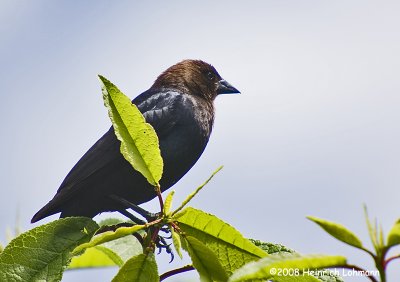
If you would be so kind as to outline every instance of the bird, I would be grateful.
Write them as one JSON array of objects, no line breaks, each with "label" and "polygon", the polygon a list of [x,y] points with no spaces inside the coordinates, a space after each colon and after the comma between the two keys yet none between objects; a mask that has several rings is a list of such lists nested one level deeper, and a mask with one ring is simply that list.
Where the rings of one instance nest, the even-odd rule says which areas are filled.
[{"label": "bird", "polygon": [[[213,128],[215,112],[214,101],[218,95],[240,93],[237,89],[223,79],[213,66],[201,60],[186,59],[170,67],[160,74],[150,88],[136,97],[132,101],[142,113],[145,119],[154,129],[159,139],[159,145],[164,164],[163,174],[160,183],[161,191],[165,191],[175,184],[190,170],[200,157],[205,149],[208,142]],[[60,218],[75,216],[80,216],[92,218],[100,213],[116,211],[126,215],[127,203],[137,205],[147,202],[156,197],[156,193],[154,189],[140,173],[133,168],[120,152],[120,142],[115,135],[113,125],[109,130],[86,152],[66,176],[53,198],[32,217],[32,223],[54,214],[60,213]]]}]

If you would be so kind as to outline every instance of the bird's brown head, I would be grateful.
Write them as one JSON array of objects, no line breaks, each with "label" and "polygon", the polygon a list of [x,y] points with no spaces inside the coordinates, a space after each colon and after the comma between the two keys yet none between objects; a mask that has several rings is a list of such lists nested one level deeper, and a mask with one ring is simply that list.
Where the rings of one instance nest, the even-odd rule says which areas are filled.
[{"label": "bird's brown head", "polygon": [[153,84],[152,88],[166,88],[175,89],[185,93],[193,94],[201,97],[209,101],[213,101],[218,94],[240,93],[238,90],[222,78],[213,66],[200,60],[185,60],[172,66],[162,73]]}]

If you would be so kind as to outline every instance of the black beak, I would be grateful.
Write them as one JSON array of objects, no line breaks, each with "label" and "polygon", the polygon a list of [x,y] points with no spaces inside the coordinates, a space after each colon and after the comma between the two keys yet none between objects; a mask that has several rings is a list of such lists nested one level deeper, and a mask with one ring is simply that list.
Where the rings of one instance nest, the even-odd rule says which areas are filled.
[{"label": "black beak", "polygon": [[238,90],[226,81],[222,79],[217,83],[217,94],[227,94],[240,93],[240,91]]}]

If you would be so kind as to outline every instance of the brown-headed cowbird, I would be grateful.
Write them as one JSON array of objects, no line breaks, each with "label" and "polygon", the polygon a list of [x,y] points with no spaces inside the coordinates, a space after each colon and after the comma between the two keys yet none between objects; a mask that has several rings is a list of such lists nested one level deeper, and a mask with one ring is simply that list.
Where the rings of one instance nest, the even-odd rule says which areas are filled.
[{"label": "brown-headed cowbird", "polygon": [[[160,149],[164,162],[164,171],[160,183],[162,191],[168,189],[184,176],[196,162],[203,152],[208,142],[212,130],[214,119],[214,100],[218,94],[233,93],[240,92],[221,77],[214,67],[200,60],[185,60],[170,67],[158,77],[150,89],[141,94],[132,101],[143,114],[147,122],[153,126],[159,138]],[[82,157],[65,178],[53,199],[35,214],[31,221],[32,223],[51,215],[61,212],[60,217],[77,216],[93,217],[98,214],[105,211],[119,211],[123,213],[127,207],[113,197],[121,198],[137,205],[153,199],[156,195],[155,191],[141,174],[135,170],[124,158],[120,152],[120,142],[116,137],[112,126]]]}]

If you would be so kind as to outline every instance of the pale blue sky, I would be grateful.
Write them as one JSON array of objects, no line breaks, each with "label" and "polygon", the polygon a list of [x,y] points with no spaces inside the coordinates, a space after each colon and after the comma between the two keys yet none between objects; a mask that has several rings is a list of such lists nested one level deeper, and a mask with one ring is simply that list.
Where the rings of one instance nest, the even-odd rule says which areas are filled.
[{"label": "pale blue sky", "polygon": [[[0,169],[1,188],[0,209],[0,230],[13,225],[18,210],[23,230],[33,227],[29,222],[32,215],[52,197],[65,176],[80,157],[110,126],[96,74],[103,74],[116,84],[124,93],[133,98],[150,86],[158,74],[174,63],[187,58],[202,59],[214,65],[222,76],[241,91],[243,95],[221,96],[216,101],[217,113],[214,131],[209,144],[201,159],[176,187],[176,202],[182,199],[222,163],[226,167],[191,204],[196,207],[215,214],[241,230],[245,236],[284,244],[303,253],[345,254],[352,263],[359,263],[372,270],[372,262],[363,254],[334,240],[305,219],[305,215],[313,215],[340,222],[354,230],[366,243],[368,239],[362,212],[362,203],[367,203],[371,215],[377,216],[387,232],[399,215],[400,159],[400,82],[399,78],[400,64],[400,4],[396,1],[240,1],[203,1],[197,4],[184,1],[150,1],[140,4],[130,1],[19,1],[3,0],[0,4],[0,75],[2,83],[0,117],[3,122]],[[67,273],[63,281],[85,281],[89,276],[97,275],[99,281],[110,279],[116,270]],[[390,281],[400,276],[397,261],[389,267]],[[168,256],[161,256],[161,272],[172,267],[167,264]],[[157,211],[157,202],[144,205],[150,209]],[[6,232],[0,232],[0,240],[4,242]],[[346,279],[346,281],[366,281],[362,279]]]}]

